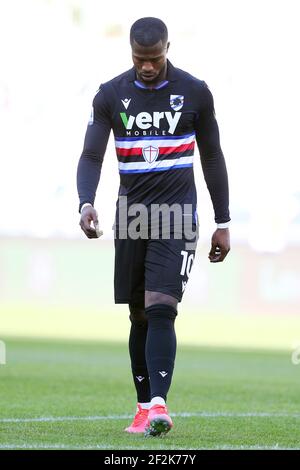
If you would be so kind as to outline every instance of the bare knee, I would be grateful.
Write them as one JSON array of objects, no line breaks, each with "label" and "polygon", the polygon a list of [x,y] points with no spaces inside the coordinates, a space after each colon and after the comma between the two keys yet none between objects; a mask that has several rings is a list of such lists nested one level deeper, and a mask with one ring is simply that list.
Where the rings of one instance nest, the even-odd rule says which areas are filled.
[{"label": "bare knee", "polygon": [[177,309],[178,301],[175,297],[163,293],[151,291],[145,291],[145,306],[146,308],[152,306],[150,305],[159,304],[165,304],[170,305],[175,308]]}]

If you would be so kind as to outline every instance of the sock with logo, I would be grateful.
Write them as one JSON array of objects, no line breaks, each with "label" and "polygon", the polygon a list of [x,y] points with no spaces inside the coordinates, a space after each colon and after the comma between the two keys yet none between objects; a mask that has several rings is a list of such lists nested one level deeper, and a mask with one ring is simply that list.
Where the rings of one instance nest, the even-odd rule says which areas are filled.
[{"label": "sock with logo", "polygon": [[146,357],[147,367],[150,379],[151,393],[151,399],[154,397],[160,397],[166,400],[167,394],[171,384],[172,377],[176,353],[176,337],[174,325],[175,319],[178,311],[172,306],[165,304],[155,304],[145,309],[148,320],[148,331],[146,345]]},{"label": "sock with logo", "polygon": [[129,350],[131,361],[131,366],[134,384],[137,392],[137,403],[149,403],[151,398],[150,395],[150,384],[145,355],[145,347],[148,327],[146,323],[135,320],[131,318],[131,326],[129,338]]}]

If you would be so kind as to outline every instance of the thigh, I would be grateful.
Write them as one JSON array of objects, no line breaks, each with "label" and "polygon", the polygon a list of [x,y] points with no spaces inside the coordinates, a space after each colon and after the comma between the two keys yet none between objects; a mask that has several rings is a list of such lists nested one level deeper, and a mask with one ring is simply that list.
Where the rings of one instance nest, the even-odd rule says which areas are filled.
[{"label": "thigh", "polygon": [[194,260],[196,248],[196,240],[193,244],[183,236],[179,239],[174,238],[172,233],[170,239],[152,239],[148,240],[145,262],[145,290],[148,291],[160,292],[174,297],[180,302],[186,287],[191,271]]},{"label": "thigh", "polygon": [[145,271],[144,267],[146,250],[145,240],[139,239],[135,240],[129,239],[131,238],[123,239],[115,238],[114,242],[115,246],[115,258],[114,281],[114,289],[115,303],[128,303],[134,306],[144,307],[145,277],[144,273]]}]

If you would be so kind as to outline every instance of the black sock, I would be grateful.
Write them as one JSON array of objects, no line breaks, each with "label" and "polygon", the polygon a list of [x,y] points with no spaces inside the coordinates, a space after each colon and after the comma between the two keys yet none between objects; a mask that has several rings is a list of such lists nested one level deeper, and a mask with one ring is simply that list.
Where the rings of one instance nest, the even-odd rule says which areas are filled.
[{"label": "black sock", "polygon": [[165,304],[156,304],[144,309],[148,319],[148,331],[146,345],[146,356],[147,366],[150,378],[151,394],[151,398],[159,396],[166,400],[167,394],[171,384],[172,377],[176,352],[176,338],[174,326],[174,322],[178,311],[172,306]]},{"label": "black sock", "polygon": [[137,394],[137,401],[140,403],[146,403],[150,402],[150,384],[145,355],[145,349],[147,334],[147,323],[141,322],[131,319],[131,328],[129,338],[129,350],[131,361],[131,367],[135,386]]}]

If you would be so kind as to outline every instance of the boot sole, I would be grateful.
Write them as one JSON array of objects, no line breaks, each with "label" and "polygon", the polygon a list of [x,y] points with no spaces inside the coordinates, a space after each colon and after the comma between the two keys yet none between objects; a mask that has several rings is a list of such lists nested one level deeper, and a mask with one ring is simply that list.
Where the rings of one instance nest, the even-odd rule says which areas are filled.
[{"label": "boot sole", "polygon": [[145,433],[145,437],[152,436],[158,436],[167,434],[170,430],[172,426],[168,420],[164,418],[157,417],[157,418],[152,419],[152,420],[148,428],[146,429]]}]

